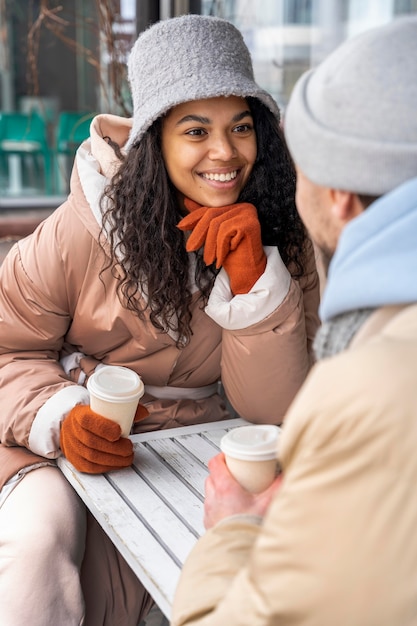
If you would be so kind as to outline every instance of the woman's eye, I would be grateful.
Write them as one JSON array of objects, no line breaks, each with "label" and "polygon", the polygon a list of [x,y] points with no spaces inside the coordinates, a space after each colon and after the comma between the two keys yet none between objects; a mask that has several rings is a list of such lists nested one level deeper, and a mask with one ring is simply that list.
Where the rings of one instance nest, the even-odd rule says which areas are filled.
[{"label": "woman's eye", "polygon": [[200,128],[195,128],[187,131],[186,134],[190,136],[201,136],[205,134],[205,133],[204,129]]},{"label": "woman's eye", "polygon": [[250,132],[253,128],[251,124],[241,124],[237,126],[233,129],[233,131],[239,133],[245,133]]}]

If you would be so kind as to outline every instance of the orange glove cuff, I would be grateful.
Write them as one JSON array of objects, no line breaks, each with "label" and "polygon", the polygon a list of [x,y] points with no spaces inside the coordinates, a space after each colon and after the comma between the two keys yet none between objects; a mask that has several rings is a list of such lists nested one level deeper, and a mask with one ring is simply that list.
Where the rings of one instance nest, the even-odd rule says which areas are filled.
[{"label": "orange glove cuff", "polygon": [[135,414],[133,422],[135,424],[149,416],[149,412],[148,410],[143,404],[139,403]]}]

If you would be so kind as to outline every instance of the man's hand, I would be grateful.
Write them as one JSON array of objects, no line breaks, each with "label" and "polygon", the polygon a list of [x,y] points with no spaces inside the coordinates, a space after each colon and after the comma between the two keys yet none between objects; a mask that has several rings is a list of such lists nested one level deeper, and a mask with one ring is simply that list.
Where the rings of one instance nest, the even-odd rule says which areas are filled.
[{"label": "man's hand", "polygon": [[130,466],[133,460],[133,445],[130,439],[121,436],[121,428],[119,424],[92,411],[90,407],[85,405],[77,405],[70,412],[63,422],[61,427],[60,442],[61,450],[69,461],[81,472],[96,474]]},{"label": "man's hand", "polygon": [[266,490],[258,494],[253,494],[243,489],[230,473],[227,467],[224,454],[220,453],[209,461],[208,465],[210,474],[206,480],[205,489],[204,518],[204,525],[207,530],[223,519],[236,514],[248,514],[263,517],[282,481],[282,475],[278,476]]},{"label": "man's hand", "polygon": [[192,231],[186,245],[187,251],[194,251],[204,246],[203,258],[206,265],[216,264],[217,268],[224,267],[229,277],[232,291],[234,295],[248,292],[263,273],[266,266],[266,259],[261,240],[261,230],[256,209],[251,203],[239,203],[222,207],[202,207],[196,203],[186,198],[184,202],[190,213],[179,222],[178,227],[184,231]]}]

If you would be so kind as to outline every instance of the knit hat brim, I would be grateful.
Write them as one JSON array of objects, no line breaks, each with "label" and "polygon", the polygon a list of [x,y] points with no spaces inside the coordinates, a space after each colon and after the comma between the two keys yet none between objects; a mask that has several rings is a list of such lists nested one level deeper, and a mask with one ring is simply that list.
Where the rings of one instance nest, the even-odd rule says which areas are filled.
[{"label": "knit hat brim", "polygon": [[187,95],[183,94],[184,89],[178,89],[176,97],[166,93],[162,88],[158,98],[158,104],[157,108],[153,99],[151,101],[143,103],[141,109],[135,114],[133,127],[126,149],[135,142],[139,141],[148,128],[159,118],[166,114],[169,110],[178,105],[186,102],[209,99],[219,97],[226,97],[235,96],[244,98],[251,97],[256,98],[262,102],[279,120],[280,116],[279,108],[273,98],[256,84],[245,77],[237,78],[235,74],[228,80],[227,73],[223,78],[223,83],[215,85],[209,92],[207,89],[201,89],[197,84],[194,91],[187,90]]}]

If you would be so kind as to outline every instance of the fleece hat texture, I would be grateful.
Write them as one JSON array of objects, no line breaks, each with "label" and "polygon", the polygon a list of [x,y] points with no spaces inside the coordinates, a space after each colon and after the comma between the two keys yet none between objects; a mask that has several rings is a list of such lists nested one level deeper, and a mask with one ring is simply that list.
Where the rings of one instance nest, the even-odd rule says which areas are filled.
[{"label": "fleece hat texture", "polygon": [[346,41],[316,68],[305,73],[298,81],[293,91],[286,111],[284,128],[289,148],[296,163],[307,178],[318,185],[369,195],[382,195],[417,175],[417,16],[397,18],[385,26],[371,29]]},{"label": "fleece hat texture", "polygon": [[232,23],[220,18],[193,14],[161,21],[154,24],[141,34],[135,42],[128,59],[128,75],[133,101],[133,125],[126,148],[131,147],[156,120],[174,106],[189,101],[224,96],[255,97],[264,103],[279,120],[280,115],[278,106],[270,94],[258,86],[255,81],[250,53],[239,30]]}]

